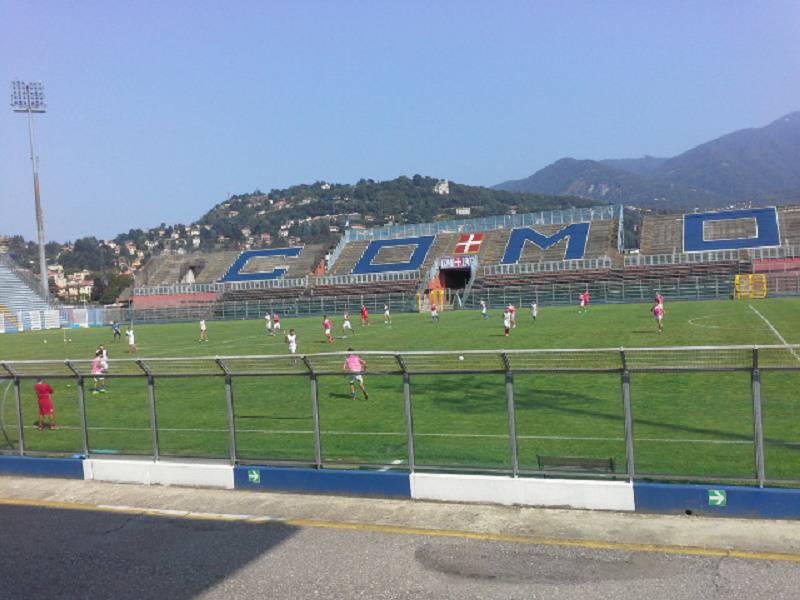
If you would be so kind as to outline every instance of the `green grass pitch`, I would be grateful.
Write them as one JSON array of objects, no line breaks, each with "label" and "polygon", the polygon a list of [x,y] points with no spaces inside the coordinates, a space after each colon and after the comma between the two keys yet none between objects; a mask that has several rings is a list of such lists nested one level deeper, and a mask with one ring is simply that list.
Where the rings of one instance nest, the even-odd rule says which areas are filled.
[{"label": "green grass pitch", "polygon": [[[333,315],[337,342],[325,344],[320,318],[283,319],[283,327],[297,329],[300,354],[354,349],[386,351],[619,347],[745,344],[778,344],[780,334],[790,343],[800,343],[800,299],[770,299],[757,301],[668,302],[664,334],[658,334],[648,305],[597,305],[581,316],[576,307],[542,307],[535,323],[526,307],[518,307],[518,326],[508,339],[502,335],[502,316],[495,310],[486,321],[475,311],[445,312],[437,325],[421,314],[396,314],[390,328],[374,313],[370,327],[361,327],[357,313],[352,316],[356,334],[341,340],[341,315]],[[753,416],[749,373],[632,374],[636,469],[640,473],[750,479],[754,476]],[[520,467],[536,470],[538,455],[612,457],[620,474],[626,471],[620,376],[616,374],[516,374],[515,387]],[[505,388],[503,375],[412,376],[416,455],[417,465],[447,465],[457,467],[510,468]],[[351,400],[346,376],[322,376],[319,383],[323,458],[326,463],[408,464],[401,377],[366,374],[370,400]],[[314,452],[309,377],[234,377],[238,457],[256,461],[295,460],[313,462]],[[165,456],[226,458],[228,454],[227,415],[223,377],[157,378],[156,382],[161,454]],[[217,321],[209,323],[210,342],[200,344],[198,323],[135,326],[140,357],[205,356],[289,353],[282,337],[267,337],[263,321]],[[107,394],[86,394],[90,447],[93,452],[148,455],[152,448],[146,380],[109,378]],[[800,372],[765,372],[762,387],[767,478],[800,480]],[[90,358],[99,343],[107,344],[112,359],[127,358],[125,341],[113,343],[110,328],[98,328],[64,333],[59,330],[0,335],[0,360]],[[54,380],[59,430],[39,432],[35,427],[37,412],[32,379],[22,382],[26,450],[73,453],[82,451],[75,380]],[[14,393],[8,381],[0,381],[1,447],[11,453],[18,443]]]}]

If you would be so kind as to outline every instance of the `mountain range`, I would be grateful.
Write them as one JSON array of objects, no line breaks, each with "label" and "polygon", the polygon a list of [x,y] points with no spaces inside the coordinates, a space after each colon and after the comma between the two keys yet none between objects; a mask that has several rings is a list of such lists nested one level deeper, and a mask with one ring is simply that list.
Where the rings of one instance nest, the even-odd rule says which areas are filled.
[{"label": "mountain range", "polygon": [[572,158],[563,158],[543,168],[527,178],[507,181],[493,187],[497,189],[519,192],[570,195],[607,202],[656,208],[674,209],[719,207],[734,204],[772,204],[800,202],[800,110],[786,115],[763,127],[738,130],[695,147],[671,158],[647,157],[630,159],[579,160]]}]

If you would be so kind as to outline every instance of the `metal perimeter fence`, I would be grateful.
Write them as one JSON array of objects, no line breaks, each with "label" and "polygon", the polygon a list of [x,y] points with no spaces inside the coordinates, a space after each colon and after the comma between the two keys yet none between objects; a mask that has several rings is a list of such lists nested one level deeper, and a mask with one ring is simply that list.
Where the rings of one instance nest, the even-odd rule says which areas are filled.
[{"label": "metal perimeter fence", "polygon": [[[732,276],[670,278],[624,282],[607,281],[520,285],[514,286],[473,288],[469,294],[453,294],[452,308],[477,308],[482,298],[490,308],[500,308],[512,303],[522,307],[536,301],[542,306],[575,304],[578,292],[589,290],[595,303],[629,303],[650,301],[657,290],[670,300],[731,299],[734,293],[734,281]],[[147,323],[186,321],[211,318],[227,320],[260,319],[268,312],[290,317],[313,316],[357,311],[363,303],[372,312],[382,312],[385,303],[394,312],[413,312],[418,310],[418,292],[382,293],[333,296],[303,296],[291,298],[268,298],[182,305],[174,307],[135,309],[109,307],[95,313],[91,324],[105,324],[111,321]]]},{"label": "metal perimeter fence", "polygon": [[[650,302],[657,291],[669,300],[701,300],[732,299],[734,295],[734,277],[730,275],[703,276],[694,276],[624,281],[604,281],[511,285],[499,287],[483,287],[479,284],[467,293],[452,293],[452,307],[456,309],[465,308],[478,308],[482,299],[492,308],[501,308],[511,303],[524,307],[535,301],[541,306],[559,306],[576,304],[578,293],[589,290],[594,304]],[[413,312],[418,310],[418,294],[414,292],[383,293],[334,296],[306,296],[295,298],[281,298],[218,302],[212,306],[208,304],[157,309],[118,310],[116,321],[157,322],[200,319],[211,317],[221,319],[258,319],[268,312],[297,317],[357,311],[363,303],[373,312],[382,311],[385,303],[394,312]],[[794,275],[772,283],[769,293],[773,296],[800,294],[800,276]]]},{"label": "metal perimeter fence", "polygon": [[[419,295],[416,291],[328,296],[270,297],[242,300],[187,303],[171,307],[138,309],[108,306],[59,307],[57,319],[50,319],[47,315],[50,311],[19,311],[7,317],[0,312],[0,333],[27,330],[76,326],[90,327],[107,325],[113,321],[124,323],[159,323],[192,321],[202,319],[236,320],[261,319],[267,313],[290,317],[314,316],[357,311],[363,303],[371,312],[382,312],[385,304],[394,312],[416,312],[419,308]],[[479,282],[468,292],[454,292],[447,297],[453,309],[477,309],[483,299],[490,308],[500,308],[512,303],[520,307],[536,302],[542,307],[575,304],[579,293],[589,290],[594,304],[650,302],[657,291],[669,300],[696,300],[729,299],[734,298],[734,276],[718,275],[611,281],[569,282],[542,284],[537,283],[487,287]],[[800,295],[800,274],[771,274],[769,281],[769,296],[787,296]]]},{"label": "metal perimeter fence", "polygon": [[[348,393],[352,375],[343,369],[348,352],[300,355],[228,356],[201,358],[152,358],[111,360],[106,376],[111,393],[97,394],[90,361],[1,361],[0,383],[5,390],[0,408],[4,452],[23,455],[76,454],[87,456],[106,454],[219,459],[238,464],[310,465],[319,468],[342,467],[504,473],[510,475],[592,477],[619,479],[732,480],[759,484],[800,483],[800,374],[800,346],[761,346],[678,347],[437,352],[361,352],[370,400],[354,401]],[[56,389],[59,429],[36,433],[34,380],[45,377]]]}]

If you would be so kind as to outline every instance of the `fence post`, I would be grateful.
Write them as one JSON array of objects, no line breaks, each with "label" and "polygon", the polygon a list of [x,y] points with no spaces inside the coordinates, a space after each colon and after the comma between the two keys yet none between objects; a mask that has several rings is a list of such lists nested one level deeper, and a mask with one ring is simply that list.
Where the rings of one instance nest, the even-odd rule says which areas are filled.
[{"label": "fence post", "polygon": [[21,381],[19,377],[15,376],[14,381],[16,405],[17,417],[18,441],[18,449],[20,457],[25,455],[24,447],[24,430],[22,406]]},{"label": "fence post", "polygon": [[756,473],[759,486],[763,488],[766,477],[765,472],[764,441],[763,430],[763,423],[761,397],[761,379],[759,365],[759,359],[758,348],[754,346],[752,357],[752,371],[751,375],[752,383],[753,412],[754,416],[754,435],[755,453]]},{"label": "fence post", "polygon": [[624,423],[626,451],[627,474],[630,481],[634,481],[635,473],[634,434],[631,397],[630,373],[628,369],[626,352],[621,349],[620,353],[622,364],[622,385],[623,397]]},{"label": "fence post", "polygon": [[408,468],[413,473],[415,470],[415,450],[412,403],[410,380],[410,374],[409,374],[404,361],[401,355],[396,355],[396,359],[403,373],[404,408],[407,434]]},{"label": "fence post", "polygon": [[226,403],[228,416],[229,438],[229,453],[231,465],[235,465],[237,461],[237,446],[235,420],[234,399],[232,377],[230,371],[221,359],[216,359],[216,362],[225,375]]},{"label": "fence post", "polygon": [[503,352],[502,357],[505,369],[506,394],[509,431],[509,441],[512,463],[512,475],[516,478],[519,474],[519,459],[514,394],[513,375],[508,355]]},{"label": "fence post", "polygon": [[5,363],[0,363],[0,366],[13,377],[13,382],[15,389],[17,420],[18,446],[18,451],[20,455],[24,455],[24,443],[23,420],[22,412],[21,408],[22,404],[21,399],[20,380],[16,373]]},{"label": "fence post", "polygon": [[151,371],[140,359],[135,362],[145,373],[147,377],[148,393],[149,406],[150,410],[151,434],[153,453],[153,460],[157,462],[159,459],[159,443],[157,419],[155,381]]},{"label": "fence post", "polygon": [[78,378],[78,393],[79,411],[81,423],[81,427],[83,450],[84,457],[89,458],[89,448],[88,429],[85,399],[85,378],[82,376]]},{"label": "fence post", "polygon": [[315,464],[317,469],[323,468],[322,453],[320,418],[318,391],[318,378],[308,358],[304,356],[302,360],[309,370],[310,377],[311,391],[312,410],[314,426],[315,446]]},{"label": "fence post", "polygon": [[89,456],[89,450],[88,429],[85,399],[85,378],[72,366],[71,362],[67,360],[65,363],[68,368],[76,375],[77,379],[79,414],[81,423],[81,427],[83,451],[83,455],[88,458]]}]

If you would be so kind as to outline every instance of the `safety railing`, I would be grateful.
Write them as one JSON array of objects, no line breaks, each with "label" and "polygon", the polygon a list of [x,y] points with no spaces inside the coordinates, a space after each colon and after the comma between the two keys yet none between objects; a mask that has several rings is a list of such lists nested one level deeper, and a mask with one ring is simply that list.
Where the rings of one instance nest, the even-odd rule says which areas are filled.
[{"label": "safety railing", "polygon": [[605,269],[611,268],[614,264],[609,256],[598,257],[598,258],[557,261],[546,261],[510,264],[496,264],[483,267],[483,275],[501,275],[526,274],[544,272],[553,272],[573,270],[582,270]]},{"label": "safety railing", "polygon": [[227,291],[253,290],[262,289],[266,290],[275,289],[304,288],[309,285],[309,276],[301,278],[287,279],[283,278],[248,281],[181,284],[176,284],[161,286],[145,286],[133,288],[133,296],[193,294],[197,293],[223,293]]},{"label": "safety railing", "polygon": [[624,263],[626,267],[637,266],[647,266],[668,265],[691,264],[710,262],[735,261],[739,260],[740,255],[738,250],[725,250],[723,251],[713,251],[649,255],[645,254],[638,254],[625,256]]},{"label": "safety railing", "polygon": [[352,274],[340,275],[316,276],[312,276],[311,283],[316,286],[362,285],[362,284],[386,282],[409,281],[415,281],[419,280],[420,274],[420,270],[410,270],[408,271],[395,271],[380,273]]},{"label": "safety railing", "polygon": [[749,250],[750,255],[754,259],[771,259],[792,258],[796,258],[800,257],[800,246],[786,245],[786,246],[762,248],[758,248]]},{"label": "safety railing", "polygon": [[[144,455],[156,460],[169,456],[213,458],[239,463],[312,465],[317,468],[351,466],[422,470],[501,472],[510,475],[593,477],[620,479],[729,480],[757,483],[800,482],[800,413],[796,391],[800,382],[800,345],[741,346],[724,346],[421,352],[360,352],[364,370],[351,371],[353,352],[287,355],[112,359],[103,380],[92,374],[90,360],[0,362],[0,413],[5,452],[21,454]],[[34,381],[45,378],[53,387],[59,429],[36,432]],[[568,458],[560,468],[543,468],[542,464],[554,457]],[[600,462],[610,466],[599,471],[592,466]]]}]

